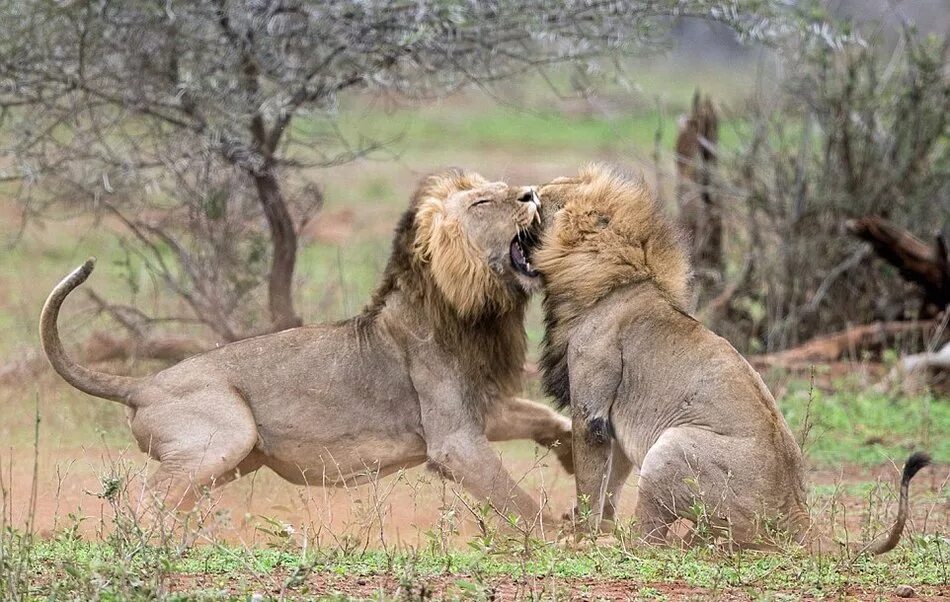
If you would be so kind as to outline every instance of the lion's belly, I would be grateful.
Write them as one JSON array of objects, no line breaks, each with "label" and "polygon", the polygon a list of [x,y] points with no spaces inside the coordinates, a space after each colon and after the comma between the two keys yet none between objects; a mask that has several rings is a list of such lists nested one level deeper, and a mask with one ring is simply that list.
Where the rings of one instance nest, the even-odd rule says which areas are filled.
[{"label": "lion's belly", "polygon": [[352,326],[309,327],[294,344],[285,342],[260,351],[252,349],[255,357],[266,358],[266,363],[249,366],[243,362],[231,365],[229,376],[249,405],[255,419],[259,439],[255,450],[269,467],[286,479],[295,483],[317,485],[350,484],[419,464],[425,460],[426,445],[423,439],[418,398],[407,373],[400,346],[386,337],[374,337],[368,341],[356,337]]},{"label": "lion's belly", "polygon": [[[365,480],[369,477],[387,474],[401,468],[418,465],[426,459],[426,447],[419,418],[418,401],[410,391],[394,386],[387,391],[355,401],[313,391],[309,395],[288,399],[282,405],[282,410],[256,415],[259,438],[256,450],[266,458],[265,463],[285,478],[296,483],[319,485],[335,485]],[[266,404],[273,408],[277,403]]]},{"label": "lion's belly", "polygon": [[287,480],[297,484],[315,486],[332,486],[353,485],[371,481],[402,469],[418,466],[426,460],[426,443],[418,434],[363,433],[358,437],[352,436],[341,437],[331,441],[302,442],[298,445],[282,445],[269,453],[264,453],[264,464]]}]

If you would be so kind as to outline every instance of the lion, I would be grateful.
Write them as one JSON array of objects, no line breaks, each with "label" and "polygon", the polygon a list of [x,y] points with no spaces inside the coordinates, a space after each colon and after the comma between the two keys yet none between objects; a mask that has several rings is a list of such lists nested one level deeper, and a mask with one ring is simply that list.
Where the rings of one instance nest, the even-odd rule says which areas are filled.
[{"label": "lion", "polygon": [[[691,268],[681,233],[663,213],[645,184],[601,165],[583,168],[576,177],[558,179],[540,188],[545,225],[541,243],[534,253],[534,267],[543,275],[546,293],[543,303],[546,332],[542,345],[543,388],[572,413],[574,465],[579,508],[588,505],[589,514],[580,513],[580,532],[596,531],[614,519],[621,488],[635,466],[639,469],[638,497],[633,515],[646,542],[664,542],[671,524],[679,518],[705,522],[715,536],[740,547],[775,547],[763,540],[776,528],[804,544],[817,543],[807,511],[803,455],[768,388],[747,362],[728,342],[703,326],[686,311]],[[889,532],[872,542],[856,546],[855,551],[880,554],[896,546],[908,514],[908,483],[929,461],[927,454],[915,453],[904,466],[897,520]]]},{"label": "lion", "polygon": [[528,294],[538,288],[540,278],[529,262],[533,232],[539,227],[539,202],[535,189],[491,182],[476,173],[454,170],[425,178],[396,227],[390,260],[369,305],[358,315],[338,323],[300,327],[236,342],[194,356],[151,376],[136,378],[103,373],[81,366],[68,357],[59,338],[57,320],[63,300],[94,270],[92,258],[55,286],[41,311],[41,344],[54,369],[74,388],[128,406],[129,425],[139,448],[160,463],[146,487],[168,508],[187,510],[203,488],[217,486],[266,466],[294,484],[333,486],[353,485],[426,463],[502,513],[515,512],[525,518],[543,518],[539,502],[522,490],[507,473],[488,441],[528,438],[551,448],[567,470],[571,472],[570,421],[547,406],[514,397],[520,387],[526,344],[523,320]]}]

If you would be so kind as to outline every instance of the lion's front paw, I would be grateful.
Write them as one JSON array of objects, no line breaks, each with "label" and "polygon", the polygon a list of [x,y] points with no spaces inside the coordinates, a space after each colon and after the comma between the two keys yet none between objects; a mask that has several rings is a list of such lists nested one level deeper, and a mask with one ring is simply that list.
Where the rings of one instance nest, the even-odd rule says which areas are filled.
[{"label": "lion's front paw", "polygon": [[571,435],[568,431],[566,435],[546,445],[555,455],[563,468],[570,475],[574,475],[575,471],[571,441]]},{"label": "lion's front paw", "polygon": [[557,453],[557,457],[560,463],[566,472],[570,475],[575,475],[575,470],[572,453],[569,448],[565,453],[561,452]]}]

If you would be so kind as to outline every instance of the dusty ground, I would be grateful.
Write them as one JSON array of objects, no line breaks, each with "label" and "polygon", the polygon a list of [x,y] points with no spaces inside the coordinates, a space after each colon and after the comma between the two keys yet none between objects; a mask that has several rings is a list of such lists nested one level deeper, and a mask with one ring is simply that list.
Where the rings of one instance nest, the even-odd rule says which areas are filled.
[{"label": "dusty ground", "polygon": [[[269,543],[276,523],[290,525],[297,532],[307,529],[333,543],[334,537],[348,536],[368,539],[372,545],[418,545],[425,542],[425,532],[438,528],[449,508],[468,519],[459,521],[461,538],[477,532],[470,513],[455,493],[456,489],[422,467],[357,488],[349,489],[293,486],[266,469],[214,491],[203,505],[203,511],[210,514],[204,531],[218,540],[255,546]],[[113,509],[102,493],[116,475],[128,484],[129,500],[137,499],[143,477],[154,467],[136,448],[90,447],[42,449],[38,457],[35,510],[29,506],[34,456],[29,449],[17,448],[0,451],[5,483],[10,494],[13,524],[22,528],[32,518],[34,530],[45,536],[78,522],[79,532],[90,535],[110,527]],[[560,469],[553,458],[534,459],[533,445],[511,444],[502,448],[508,466],[532,492],[548,495],[552,508],[567,510],[573,495],[573,480]]]},{"label": "dusty ground", "polygon": [[[471,512],[462,502],[455,486],[420,467],[366,486],[350,489],[305,488],[291,485],[266,469],[212,492],[202,507],[206,517],[202,533],[217,540],[256,546],[272,543],[279,525],[289,525],[298,537],[306,531],[331,546],[343,535],[366,542],[370,546],[419,546],[427,541],[428,534],[446,528],[449,520],[458,531],[456,538],[463,541],[479,532]],[[12,523],[24,528],[31,519],[33,528],[43,536],[76,525],[81,533],[91,535],[110,529],[114,511],[103,494],[117,476],[132,500],[137,499],[143,476],[155,467],[135,448],[93,446],[45,449],[38,455],[35,507],[30,506],[34,456],[30,449],[14,448],[0,452]],[[842,507],[849,532],[857,535],[870,514],[877,520],[892,515],[896,509],[892,499],[873,496],[866,483],[880,482],[891,490],[899,477],[896,467],[884,465],[871,468],[848,464],[814,471],[809,476],[816,513],[825,513],[833,496]],[[545,497],[558,515],[573,504],[574,482],[545,451],[526,443],[514,443],[499,447],[510,470],[534,494]],[[950,480],[950,465],[940,464],[922,472],[913,483],[914,502],[908,533],[950,533],[950,510],[938,495]],[[636,478],[630,480],[622,504],[622,511],[634,506]]]}]

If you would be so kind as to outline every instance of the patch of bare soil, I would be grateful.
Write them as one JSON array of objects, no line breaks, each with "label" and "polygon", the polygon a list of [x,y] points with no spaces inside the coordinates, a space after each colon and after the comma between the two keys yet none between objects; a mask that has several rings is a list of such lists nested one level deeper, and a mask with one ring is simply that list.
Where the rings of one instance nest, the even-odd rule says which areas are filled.
[{"label": "patch of bare soil", "polygon": [[[422,467],[363,486],[349,489],[293,486],[265,469],[211,492],[201,507],[201,536],[255,547],[310,538],[310,545],[374,547],[423,544],[435,537],[463,542],[479,533],[472,506],[456,488]],[[75,527],[89,536],[111,529],[115,510],[107,495],[113,489],[123,493],[119,511],[124,513],[141,495],[143,481],[153,467],[135,447],[120,449],[102,447],[44,448],[37,458],[36,496],[32,506],[30,493],[34,473],[32,449],[17,448],[0,450],[0,472],[10,506],[5,511],[16,527],[31,524],[37,533],[48,536],[60,529]],[[836,528],[846,527],[849,536],[859,537],[863,528],[889,524],[896,512],[895,488],[899,474],[898,467],[886,465],[871,468],[844,464],[838,468],[811,471],[808,477],[811,488],[822,486],[822,495],[814,496],[814,512],[823,517],[833,515]],[[574,482],[552,458],[530,444],[516,443],[500,447],[506,465],[527,490],[546,498],[557,516],[573,504]],[[940,464],[921,472],[913,482],[911,512],[906,533],[948,532],[950,512],[941,494],[950,478],[950,465]],[[636,478],[630,480],[621,502],[621,514],[630,513],[636,500]],[[856,485],[879,480],[883,487],[870,492]]]},{"label": "patch of bare soil", "polygon": [[[355,488],[296,487],[265,469],[211,492],[199,509],[203,537],[252,546],[262,546],[289,539],[316,538],[310,545],[419,545],[427,541],[430,533],[445,532],[450,537],[469,538],[478,532],[471,510],[451,485],[423,467]],[[0,469],[10,503],[9,514],[15,527],[31,525],[39,535],[50,536],[59,529],[76,527],[80,533],[91,535],[111,529],[115,511],[106,494],[117,488],[121,494],[119,512],[127,512],[141,496],[143,483],[154,466],[135,447],[118,449],[99,447],[41,449],[37,458],[36,499],[31,503],[34,455],[31,449],[15,448],[0,451]],[[570,507],[574,491],[573,479],[564,472],[553,457],[535,458],[532,448],[522,443],[501,447],[506,464],[528,490],[547,495],[550,505],[560,513]]]},{"label": "patch of bare soil", "polygon": [[[869,467],[852,464],[843,464],[839,467],[810,471],[806,478],[812,493],[812,513],[820,521],[825,517],[833,515],[835,528],[846,528],[849,537],[858,537],[869,522],[879,528],[892,523],[897,512],[896,495],[902,467],[887,464],[874,467]],[[950,477],[950,464],[934,464],[922,471],[912,481],[910,492],[910,517],[905,527],[904,536],[937,533],[947,534],[950,523],[950,506],[946,502],[946,493]],[[855,485],[870,483],[880,483],[866,492],[855,491]],[[821,486],[826,491],[832,489],[831,493],[815,497],[814,490]],[[830,507],[833,501],[835,506],[834,511]]]}]

